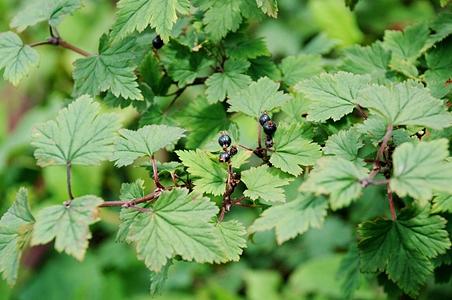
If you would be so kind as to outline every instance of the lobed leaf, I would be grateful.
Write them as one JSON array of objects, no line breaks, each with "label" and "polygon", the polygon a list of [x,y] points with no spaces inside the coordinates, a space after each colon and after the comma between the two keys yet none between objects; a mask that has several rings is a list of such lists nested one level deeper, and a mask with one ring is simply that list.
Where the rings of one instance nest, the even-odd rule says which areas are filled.
[{"label": "lobed leaf", "polygon": [[243,224],[235,219],[230,221],[222,221],[215,225],[215,229],[217,238],[220,242],[220,247],[223,253],[224,258],[228,261],[239,261],[244,248],[246,248],[246,230]]}]

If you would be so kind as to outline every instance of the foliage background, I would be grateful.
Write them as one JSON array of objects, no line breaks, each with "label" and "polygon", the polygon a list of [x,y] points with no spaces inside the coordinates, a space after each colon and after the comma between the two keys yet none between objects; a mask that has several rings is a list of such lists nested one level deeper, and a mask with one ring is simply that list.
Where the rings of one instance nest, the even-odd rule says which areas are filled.
[{"label": "foliage background", "polygon": [[[273,231],[256,234],[239,262],[213,266],[178,261],[172,268],[164,292],[160,299],[334,299],[341,298],[340,276],[336,273],[341,260],[355,234],[356,223],[386,213],[386,202],[371,200],[382,191],[378,188],[368,188],[357,203],[345,210],[340,210],[328,217],[322,229],[311,229],[305,234],[277,248]],[[30,144],[31,127],[38,122],[54,117],[59,108],[68,102],[73,86],[71,74],[77,54],[54,47],[41,47],[39,51],[41,58],[39,68],[16,88],[0,80],[0,215],[10,206],[19,187],[24,186],[29,188],[32,206],[37,209],[46,205],[59,203],[66,198],[64,167],[37,168]],[[56,252],[49,246],[33,247],[25,253],[19,280],[14,289],[10,288],[0,279],[0,299],[148,299],[149,272],[137,259],[131,247],[113,242],[119,220],[117,212],[102,209],[102,221],[94,225],[91,246],[84,261],[80,263],[73,258]],[[288,55],[300,53],[317,34],[323,34],[331,40],[331,49],[326,57],[332,65],[342,48],[355,43],[367,44],[382,37],[384,29],[400,29],[412,22],[431,19],[439,8],[437,1],[411,0],[361,0],[352,14],[345,6],[342,0],[279,0],[279,19],[268,18],[257,24],[250,24],[255,35],[264,37],[273,56],[277,61]],[[59,28],[62,36],[81,48],[94,52],[100,35],[110,28],[114,20],[115,1],[99,0],[85,0],[85,7],[63,21]],[[106,199],[117,198],[121,182],[132,181],[137,178],[150,178],[139,168],[113,169],[109,163],[98,167],[74,167],[74,194],[99,194]],[[8,23],[17,11],[20,0],[0,0],[0,32],[8,31]],[[451,299],[452,285],[436,285],[431,282],[420,297],[427,299]],[[383,299],[387,296],[374,282],[362,286],[354,296],[358,299]],[[48,36],[46,24],[42,24],[26,31],[25,42],[42,40]],[[231,212],[247,226],[255,216],[251,210],[237,209]],[[137,115],[133,108],[118,111],[124,124],[134,124]],[[185,93],[182,99],[190,99],[190,93]],[[165,159],[165,153],[160,153],[160,158]]]}]

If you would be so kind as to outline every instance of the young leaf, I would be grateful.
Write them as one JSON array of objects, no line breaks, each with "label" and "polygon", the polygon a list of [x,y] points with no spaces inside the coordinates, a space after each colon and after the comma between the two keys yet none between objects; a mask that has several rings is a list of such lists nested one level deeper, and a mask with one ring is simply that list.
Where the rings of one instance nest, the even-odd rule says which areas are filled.
[{"label": "young leaf", "polygon": [[345,49],[343,55],[344,55],[343,62],[341,69],[345,71],[357,74],[368,74],[374,79],[382,83],[386,79],[386,75],[389,71],[389,65],[391,57],[391,52],[383,48],[380,42],[376,42],[369,46],[360,46],[356,45],[349,48]]},{"label": "young leaf", "polygon": [[171,34],[172,29],[178,18],[177,13],[187,13],[190,3],[186,0],[120,0],[117,4],[117,19],[112,28],[112,35],[115,40],[121,40],[135,31],[142,32],[150,25],[154,28],[164,41],[167,42]]},{"label": "young leaf", "polygon": [[48,121],[36,127],[33,133],[32,140],[32,145],[37,148],[34,154],[40,166],[57,165],[65,165],[69,162],[73,164],[88,165],[94,165],[98,164],[102,161],[111,159],[111,154],[114,148],[113,144],[116,140],[116,132],[119,128],[118,117],[114,114],[100,114],[99,104],[93,101],[93,99],[87,96],[82,96],[73,102],[66,108],[62,109],[55,120]]},{"label": "young leaf", "polygon": [[343,72],[339,72],[335,74],[325,73],[301,82],[296,86],[297,90],[301,92],[311,101],[308,110],[308,120],[319,122],[323,122],[331,118],[336,121],[345,115],[353,111],[358,99],[358,92],[362,89],[367,86],[370,81],[370,76],[366,75],[359,75]]},{"label": "young leaf", "polygon": [[126,129],[121,129],[119,132],[121,137],[117,143],[114,155],[115,165],[119,167],[130,165],[137,159],[144,156],[148,156],[150,157],[157,151],[170,145],[174,145],[180,138],[184,137],[184,129],[177,127],[162,125],[147,125],[135,131]]},{"label": "young leaf", "polygon": [[445,96],[452,91],[452,84],[446,84],[447,80],[451,77],[450,71],[452,68],[452,56],[449,54],[452,53],[452,43],[443,43],[439,45],[426,54],[425,57],[428,69],[424,74],[427,85],[431,92],[434,97],[440,98]]},{"label": "young leaf", "polygon": [[399,31],[385,31],[383,46],[386,50],[391,51],[392,55],[390,66],[391,68],[408,76],[417,76],[418,72],[416,66],[417,59],[423,52],[430,34],[427,23],[420,23],[407,27],[403,32]]},{"label": "young leaf", "polygon": [[339,157],[325,157],[318,160],[316,165],[306,181],[301,185],[301,190],[318,194],[330,194],[330,207],[334,210],[347,206],[361,195],[362,187],[360,181],[366,178],[369,175],[367,169],[358,166],[351,162]]},{"label": "young leaf", "polygon": [[396,221],[380,219],[374,221],[370,221],[360,224],[358,229],[361,239],[358,246],[360,251],[361,265],[361,270],[365,272],[372,272],[385,271],[391,280],[397,283],[400,288],[411,296],[416,297],[420,288],[427,280],[433,271],[433,266],[430,259],[445,252],[451,245],[445,227],[446,221],[439,216],[429,216],[428,209],[422,211],[404,210],[398,217]]},{"label": "young leaf", "polygon": [[263,12],[269,16],[274,17],[272,18],[277,18],[278,12],[278,5],[277,0],[256,0],[257,4],[257,5]]},{"label": "young leaf", "polygon": [[199,150],[193,151],[175,151],[184,165],[188,168],[188,172],[194,177],[193,182],[196,191],[203,193],[209,193],[215,195],[222,195],[225,189],[225,185],[227,177],[227,171],[222,167],[220,163],[212,160],[205,151]]},{"label": "young leaf", "polygon": [[361,134],[355,129],[353,128],[348,130],[341,130],[337,133],[329,137],[325,144],[325,146],[323,150],[325,154],[334,155],[338,156],[350,161],[358,161],[358,152],[360,148],[364,146],[361,140]]},{"label": "young leaf", "polygon": [[251,83],[247,88],[234,95],[230,96],[228,102],[231,106],[228,111],[235,112],[241,112],[250,116],[258,118],[264,111],[269,111],[282,105],[286,102],[290,100],[290,96],[279,90],[278,92],[279,84],[266,77],[264,77],[255,82]]},{"label": "young leaf", "polygon": [[143,260],[148,268],[152,271],[159,272],[169,259],[179,254],[185,260],[194,260],[201,263],[206,262],[211,263],[217,261],[221,261],[220,250],[215,234],[215,229],[213,224],[209,222],[216,214],[218,210],[214,203],[209,201],[208,198],[198,198],[189,193],[187,189],[175,189],[171,191],[166,191],[162,193],[157,201],[151,204],[149,212],[140,213],[136,218],[132,225],[128,239],[135,244],[139,259]]},{"label": "young leaf", "polygon": [[452,194],[441,193],[441,194],[436,195],[433,199],[432,212],[435,213],[445,212],[452,213]]},{"label": "young leaf", "polygon": [[60,24],[64,16],[72,14],[82,6],[81,0],[35,0],[33,1],[29,1],[25,7],[23,7],[13,19],[11,23],[11,27],[15,28],[19,31],[23,31],[29,26],[31,26],[43,21],[48,21],[49,25],[55,27]]},{"label": "young leaf", "polygon": [[216,233],[215,233],[218,238],[220,242],[220,247],[222,250],[224,258],[228,261],[239,261],[244,248],[246,248],[246,230],[243,224],[235,219],[230,221],[224,221],[219,223],[215,225]]},{"label": "young leaf", "polygon": [[300,54],[296,56],[289,56],[283,59],[280,65],[281,70],[283,75],[283,80],[286,84],[290,86],[294,85],[300,81],[315,76],[323,71],[323,64],[324,64],[320,55],[312,55]]},{"label": "young leaf", "polygon": [[126,99],[137,100],[143,100],[143,96],[138,86],[137,78],[134,72],[136,67],[135,56],[131,54],[135,51],[136,41],[134,38],[130,38],[110,46],[102,46],[99,54],[84,58],[79,59],[74,62],[75,70],[74,68],[73,77],[75,82],[74,89],[74,94],[78,96],[86,94],[95,96],[102,92],[109,90],[117,97],[122,97]]},{"label": "young leaf", "polygon": [[12,32],[4,32],[0,34],[0,70],[4,68],[3,77],[4,79],[10,81],[13,85],[17,85],[21,79],[29,73],[32,68],[38,65],[39,60],[39,56],[36,50],[27,45],[24,45],[22,41],[18,35]]},{"label": "young leaf", "polygon": [[22,255],[22,251],[27,244],[31,236],[32,228],[35,221],[30,211],[28,200],[27,191],[25,188],[21,188],[18,192],[14,203],[0,219],[0,271],[3,277],[10,285],[14,284],[17,278],[20,261]]},{"label": "young leaf", "polygon": [[91,237],[89,226],[99,220],[98,215],[98,207],[104,200],[92,195],[74,198],[69,204],[56,205],[45,208],[38,212],[31,241],[32,245],[45,244],[55,239],[55,249],[60,252],[63,251],[79,260],[83,260],[88,245],[88,241]]},{"label": "young leaf", "polygon": [[209,1],[209,6],[204,16],[203,22],[206,24],[206,31],[211,37],[213,41],[218,41],[222,38],[226,36],[229,31],[235,32],[239,27],[242,21],[241,7],[243,0],[232,0],[228,1],[218,0]]},{"label": "young leaf", "polygon": [[274,150],[269,161],[276,167],[292,175],[297,176],[302,173],[303,169],[299,166],[304,166],[313,165],[322,155],[320,146],[304,138],[303,135],[304,130],[300,124],[294,123],[293,124],[280,126],[276,132],[274,138]]},{"label": "young leaf", "polygon": [[452,115],[446,111],[442,101],[431,96],[428,90],[410,81],[407,81],[387,87],[378,85],[373,85],[361,91],[358,97],[360,105],[367,108],[373,113],[385,119],[387,123],[395,126],[400,125],[418,126],[427,127],[435,129],[441,129],[452,125]]},{"label": "young leaf", "polygon": [[428,200],[432,198],[433,192],[443,192],[452,193],[452,163],[445,160],[449,155],[448,147],[449,141],[445,139],[440,139],[427,142],[420,142],[416,144],[410,143],[405,143],[396,148],[393,154],[393,175],[390,182],[391,188],[401,197],[409,195],[418,200]]},{"label": "young leaf", "polygon": [[[122,208],[120,213],[120,217],[121,223],[120,223],[116,237],[116,242],[125,242],[129,233],[131,225],[132,225],[136,218],[141,212],[132,208]],[[144,180],[139,179],[132,183],[123,183],[121,186],[120,194],[119,198],[124,201],[144,197]]]},{"label": "young leaf", "polygon": [[266,165],[262,165],[262,166],[251,168],[241,173],[241,179],[247,188],[244,193],[245,196],[251,198],[252,200],[261,199],[270,203],[285,202],[286,198],[283,190],[281,187],[289,184],[290,180],[288,176],[284,176],[284,174],[278,173],[277,169],[272,169]]},{"label": "young leaf", "polygon": [[306,232],[310,228],[320,228],[327,213],[328,203],[324,197],[320,197],[309,194],[301,193],[295,200],[281,205],[275,205],[265,210],[259,218],[255,220],[248,230],[251,232],[257,232],[264,231],[275,228],[277,242],[280,245],[286,241]]},{"label": "young leaf", "polygon": [[214,73],[207,79],[205,83],[207,87],[206,93],[209,103],[214,103],[218,101],[223,101],[227,96],[235,94],[246,88],[252,81],[249,76],[244,74],[250,65],[246,60],[230,60],[225,61],[224,68],[224,72],[220,73]]}]

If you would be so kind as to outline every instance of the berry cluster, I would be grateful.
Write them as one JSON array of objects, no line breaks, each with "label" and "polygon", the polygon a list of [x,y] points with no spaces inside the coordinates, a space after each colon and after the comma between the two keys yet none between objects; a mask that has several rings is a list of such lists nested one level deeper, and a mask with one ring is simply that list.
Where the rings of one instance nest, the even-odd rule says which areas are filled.
[{"label": "berry cluster", "polygon": [[275,122],[272,121],[269,115],[265,112],[259,117],[259,122],[261,125],[265,134],[266,134],[266,139],[265,144],[267,148],[269,148],[273,146],[273,136],[276,131],[277,127]]},{"label": "berry cluster", "polygon": [[229,162],[232,156],[236,155],[238,151],[238,150],[236,146],[231,146],[232,141],[230,136],[226,133],[223,132],[218,139],[218,143],[222,148],[223,150],[224,151],[220,153],[219,157],[219,161],[222,162]]}]

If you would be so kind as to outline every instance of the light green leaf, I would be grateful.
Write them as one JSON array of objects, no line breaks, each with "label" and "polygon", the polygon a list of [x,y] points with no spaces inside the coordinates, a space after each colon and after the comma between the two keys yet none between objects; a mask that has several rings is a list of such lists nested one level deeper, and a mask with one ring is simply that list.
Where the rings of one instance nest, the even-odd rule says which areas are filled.
[{"label": "light green leaf", "polygon": [[428,90],[410,80],[387,87],[378,85],[373,85],[361,91],[358,97],[360,105],[369,109],[370,112],[382,117],[386,120],[387,124],[391,124],[395,126],[400,125],[423,126],[435,129],[441,129],[452,125],[452,115],[446,111],[442,101],[431,96]]},{"label": "light green leaf", "polygon": [[303,170],[300,166],[314,165],[317,160],[322,156],[321,149],[319,145],[303,138],[303,134],[304,130],[301,124],[297,123],[288,125],[282,124],[277,130],[274,137],[274,149],[271,155],[270,162],[276,167],[292,175],[297,176],[302,173]]},{"label": "light green leaf", "polygon": [[270,203],[285,202],[286,198],[284,191],[281,187],[289,184],[290,180],[288,176],[285,176],[276,170],[271,168],[266,165],[262,165],[262,166],[251,168],[241,173],[241,179],[247,188],[244,192],[244,195],[254,200],[260,199]]},{"label": "light green leaf", "polygon": [[227,1],[219,0],[209,1],[210,7],[206,12],[203,21],[206,26],[206,31],[212,38],[212,40],[217,41],[226,36],[229,31],[235,32],[239,27],[242,21],[241,8],[242,4],[242,0],[231,0]]},{"label": "light green leaf", "polygon": [[399,31],[385,31],[383,46],[386,50],[391,51],[392,55],[390,66],[391,68],[408,76],[409,77],[413,76],[414,77],[418,75],[418,72],[416,66],[417,60],[422,54],[426,45],[429,35],[429,29],[427,23],[420,23],[407,27],[403,32]]},{"label": "light green leaf", "polygon": [[304,79],[312,77],[322,72],[323,70],[323,63],[321,55],[314,55],[300,54],[296,56],[289,56],[283,59],[280,65],[281,70],[283,75],[283,80],[287,85],[291,86],[295,84]]},{"label": "light green leaf", "polygon": [[24,44],[18,35],[12,32],[4,32],[0,34],[0,70],[4,68],[3,77],[4,79],[10,81],[13,85],[17,85],[21,79],[29,73],[32,68],[37,66],[39,62],[39,56],[36,50]]},{"label": "light green leaf", "polygon": [[222,195],[225,189],[225,185],[227,177],[227,172],[219,162],[212,160],[206,152],[199,149],[195,151],[175,151],[184,165],[188,168],[188,172],[194,177],[193,182],[196,191],[203,193],[209,193],[215,195]]},{"label": "light green leaf", "polygon": [[178,18],[177,13],[187,13],[189,2],[185,0],[120,0],[117,4],[117,19],[112,28],[112,35],[116,41],[124,38],[135,31],[142,32],[150,25],[162,38],[166,43],[171,35],[172,29]]},{"label": "light green leaf", "polygon": [[38,161],[38,165],[42,166],[55,165],[66,165],[68,161],[72,164],[89,165],[98,165],[102,160],[111,160],[111,154],[114,148],[113,144],[116,140],[116,132],[119,128],[118,117],[114,114],[100,114],[99,104],[93,101],[93,99],[87,96],[82,96],[73,102],[66,108],[62,109],[55,120],[48,121],[36,127],[32,136],[32,145],[37,148],[34,154]]},{"label": "light green leaf", "polygon": [[239,261],[244,248],[246,248],[246,236],[247,232],[243,224],[235,219],[230,221],[225,221],[218,223],[215,227],[216,231],[216,235],[220,242],[220,247],[226,260],[231,261]]},{"label": "light green leaf", "polygon": [[157,201],[151,204],[149,211],[139,214],[132,225],[128,239],[135,244],[139,260],[143,260],[148,268],[152,271],[159,272],[169,259],[177,255],[188,261],[193,260],[200,263],[222,261],[218,240],[216,238],[214,225],[209,222],[218,212],[218,208],[206,198],[201,198],[188,193],[187,189],[175,189],[162,193]]},{"label": "light green leaf", "polygon": [[54,27],[60,24],[64,16],[72,14],[82,6],[81,0],[34,0],[28,2],[18,13],[13,19],[11,23],[11,27],[15,28],[19,31],[23,31],[29,26],[31,26],[43,21],[48,21],[49,25]]},{"label": "light green leaf", "polygon": [[297,84],[296,89],[304,94],[310,101],[307,118],[311,121],[323,122],[331,118],[336,121],[345,115],[352,112],[358,100],[358,92],[362,89],[367,86],[370,81],[370,76],[366,75],[359,75],[343,72],[339,72],[335,74],[324,73],[310,79],[301,82]]},{"label": "light green leaf", "polygon": [[207,87],[206,93],[209,103],[214,103],[218,101],[222,101],[228,96],[236,94],[247,87],[252,81],[249,76],[244,74],[248,68],[250,64],[245,60],[227,60],[224,65],[224,72],[220,73],[214,73],[207,79],[205,83]]},{"label": "light green leaf", "polygon": [[425,56],[428,69],[424,74],[427,85],[431,92],[433,96],[439,98],[443,97],[452,92],[452,84],[445,83],[451,78],[452,60],[452,56],[449,54],[452,53],[452,43],[444,43],[429,51]]},{"label": "light green leaf", "polygon": [[32,245],[45,244],[55,239],[55,249],[60,252],[63,251],[79,260],[83,260],[88,245],[88,241],[91,237],[89,226],[99,220],[98,215],[98,207],[104,200],[92,195],[74,198],[69,204],[56,205],[45,208],[38,212],[31,241]]},{"label": "light green leaf", "polygon": [[435,213],[445,212],[452,213],[452,194],[448,194],[443,193],[436,195],[433,199],[432,212]]},{"label": "light green leaf", "polygon": [[288,240],[296,237],[296,236],[305,232],[310,228],[320,228],[327,213],[328,203],[324,197],[318,197],[311,194],[307,194],[301,193],[295,200],[281,205],[275,205],[265,210],[259,218],[255,220],[248,230],[251,232],[257,232],[264,231],[275,228],[277,243],[281,244]]},{"label": "light green leaf", "polygon": [[109,90],[117,97],[122,97],[126,99],[137,100],[143,100],[143,96],[140,91],[134,71],[136,67],[135,57],[132,52],[135,51],[136,41],[133,37],[110,46],[104,45],[100,50],[100,54],[76,60],[74,63],[75,68],[73,73],[73,77],[75,82],[74,89],[74,95],[79,96],[85,94],[95,96],[102,92]]},{"label": "light green leaf", "polygon": [[398,217],[396,221],[380,219],[360,224],[358,231],[360,235],[361,239],[358,246],[360,251],[361,265],[361,270],[365,272],[370,272],[385,271],[389,278],[396,283],[401,289],[412,297],[416,297],[421,287],[427,280],[433,272],[433,266],[430,259],[445,252],[451,245],[445,228],[446,220],[438,216],[429,216],[428,209],[421,211],[404,210]]},{"label": "light green leaf", "polygon": [[383,83],[386,78],[386,76],[389,71],[389,65],[391,58],[391,52],[382,47],[380,42],[376,42],[369,46],[363,46],[355,45],[349,48],[345,49],[343,55],[344,55],[343,62],[341,69],[350,73],[369,75],[375,80]]},{"label": "light green leaf", "polygon": [[257,4],[257,5],[263,12],[269,16],[274,17],[272,18],[277,18],[278,12],[278,5],[277,0],[256,0]]},{"label": "light green leaf", "polygon": [[14,203],[0,219],[0,272],[2,273],[2,277],[11,285],[13,285],[17,279],[18,271],[22,254],[22,251],[28,243],[31,236],[33,225],[35,221],[30,211],[28,200],[27,191],[25,188],[21,188],[18,192]]},{"label": "light green leaf", "polygon": [[235,112],[241,112],[253,117],[258,117],[265,111],[269,111],[282,105],[286,102],[290,100],[290,96],[279,90],[279,84],[266,77],[264,77],[255,82],[251,83],[247,88],[234,95],[230,96],[228,102],[231,106],[228,111]]},{"label": "light green leaf", "polygon": [[352,201],[356,199],[361,195],[362,187],[360,181],[368,177],[368,170],[342,158],[338,157],[325,157],[318,160],[316,165],[306,181],[301,185],[301,190],[318,194],[329,194],[330,205],[333,210],[348,206]]},{"label": "light green leaf", "polygon": [[162,125],[147,125],[135,131],[134,130],[122,129],[119,132],[121,137],[117,143],[115,151],[113,155],[115,161],[115,165],[119,167],[130,165],[137,159],[144,156],[150,157],[157,151],[165,147],[175,144],[180,138],[184,137],[184,129],[177,127]]},{"label": "light green leaf", "polygon": [[169,269],[173,262],[169,261],[168,261],[159,272],[157,272],[151,271],[150,278],[150,293],[151,297],[158,295],[162,292],[164,285],[168,277],[168,273]]},{"label": "light green leaf", "polygon": [[361,134],[355,129],[353,128],[348,130],[341,130],[337,133],[329,137],[325,144],[325,146],[323,150],[325,154],[338,156],[350,161],[358,161],[358,152],[360,148],[364,146],[361,140]]},{"label": "light green leaf", "polygon": [[452,163],[445,160],[449,155],[448,146],[449,142],[445,138],[428,142],[410,143],[405,143],[396,148],[393,154],[393,175],[390,182],[391,188],[401,197],[409,195],[418,200],[425,201],[431,199],[434,192],[443,192],[452,193]]},{"label": "light green leaf", "polygon": [[[129,233],[131,225],[132,225],[136,218],[141,212],[133,208],[122,208],[120,214],[120,218],[121,222],[119,225],[118,231],[116,237],[116,242],[125,242]],[[132,183],[122,183],[120,193],[119,199],[124,201],[144,197],[144,180],[139,179]],[[141,208],[143,205],[140,205]]]}]

